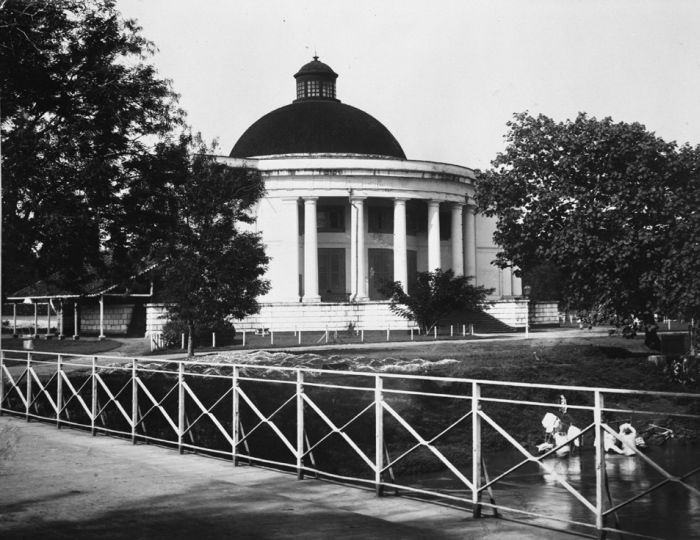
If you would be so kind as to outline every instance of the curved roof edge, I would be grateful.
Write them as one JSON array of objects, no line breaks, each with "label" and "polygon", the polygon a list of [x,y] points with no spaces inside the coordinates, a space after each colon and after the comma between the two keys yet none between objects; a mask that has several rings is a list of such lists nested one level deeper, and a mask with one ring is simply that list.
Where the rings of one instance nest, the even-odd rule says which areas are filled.
[{"label": "curved roof edge", "polygon": [[331,170],[344,169],[369,169],[437,173],[464,177],[474,180],[476,177],[473,169],[459,165],[429,161],[402,159],[383,156],[378,157],[363,155],[341,154],[310,154],[306,155],[294,154],[289,154],[252,158],[234,158],[227,156],[213,156],[221,163],[234,167],[246,167],[266,171],[290,169],[327,169]]}]

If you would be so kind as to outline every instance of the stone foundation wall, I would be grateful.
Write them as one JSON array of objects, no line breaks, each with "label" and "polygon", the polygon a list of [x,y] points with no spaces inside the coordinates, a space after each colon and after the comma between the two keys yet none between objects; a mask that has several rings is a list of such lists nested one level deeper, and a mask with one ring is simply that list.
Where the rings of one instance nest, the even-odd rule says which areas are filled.
[{"label": "stone foundation wall", "polygon": [[146,304],[146,336],[156,333],[161,332],[168,319],[168,304]]},{"label": "stone foundation wall", "polygon": [[559,326],[560,322],[558,306],[558,302],[533,302],[530,304],[529,317],[530,326]]},{"label": "stone foundation wall", "polygon": [[506,299],[494,302],[491,306],[487,306],[484,310],[490,316],[513,328],[525,328],[528,315],[528,302],[524,299]]},{"label": "stone foundation wall", "polygon": [[[122,335],[126,334],[132,319],[134,309],[134,305],[104,305],[104,330],[105,334],[111,334]],[[90,305],[81,307],[81,324],[80,326],[82,334],[100,334],[100,312],[99,305]]]},{"label": "stone foundation wall", "polygon": [[346,330],[351,323],[355,329],[408,329],[412,323],[391,313],[388,302],[370,302],[361,304],[347,303],[332,303],[314,304],[292,303],[279,303],[261,304],[261,313],[234,322],[237,330],[253,330],[259,328],[267,328],[278,331],[311,330],[322,330],[326,327],[330,330]]}]

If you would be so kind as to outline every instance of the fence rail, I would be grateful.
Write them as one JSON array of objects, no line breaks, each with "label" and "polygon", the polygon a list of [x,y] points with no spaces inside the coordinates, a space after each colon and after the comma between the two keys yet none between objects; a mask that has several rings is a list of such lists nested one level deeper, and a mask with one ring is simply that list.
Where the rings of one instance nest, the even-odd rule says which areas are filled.
[{"label": "fence rail", "polygon": [[[66,426],[130,438],[133,443],[148,441],[177,448],[180,452],[195,451],[227,457],[237,466],[243,460],[295,472],[300,479],[307,475],[371,486],[380,497],[388,489],[456,502],[480,517],[483,509],[555,521],[602,536],[611,532],[632,532],[610,522],[620,510],[667,484],[678,485],[700,501],[700,491],[689,481],[700,466],[678,475],[639,451],[636,456],[655,471],[661,480],[614,504],[607,491],[604,433],[623,448],[631,446],[605,419],[605,414],[674,415],[670,412],[643,408],[645,397],[700,401],[700,394],[659,392],[367,372],[356,372],[260,365],[211,363],[2,350],[0,356],[0,413],[9,413]],[[494,489],[528,464],[534,464],[582,507],[582,519],[553,515],[497,501]],[[530,407],[538,420],[543,408],[559,409],[561,392],[570,395],[568,408],[580,418],[581,432],[537,456],[519,439],[512,416]],[[562,448],[594,435],[595,482],[592,490],[565,477],[549,459]],[[418,481],[399,480],[398,469],[411,471],[411,459],[428,460],[451,475],[449,489]],[[490,458],[483,431],[501,439],[520,456],[520,461],[490,477],[486,466]],[[615,405],[621,398],[634,398],[637,407]],[[697,421],[700,415],[678,412],[677,416]]]}]

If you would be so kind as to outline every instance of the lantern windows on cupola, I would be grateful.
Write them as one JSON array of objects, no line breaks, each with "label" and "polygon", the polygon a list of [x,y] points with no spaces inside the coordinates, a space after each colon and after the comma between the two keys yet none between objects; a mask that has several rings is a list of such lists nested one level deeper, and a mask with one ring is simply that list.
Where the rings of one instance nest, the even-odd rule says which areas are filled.
[{"label": "lantern windows on cupola", "polygon": [[296,102],[304,100],[315,99],[313,100],[321,99],[337,101],[336,96],[336,80],[338,76],[329,66],[319,61],[318,56],[314,56],[312,61],[304,65],[300,69],[294,76],[296,80]]}]

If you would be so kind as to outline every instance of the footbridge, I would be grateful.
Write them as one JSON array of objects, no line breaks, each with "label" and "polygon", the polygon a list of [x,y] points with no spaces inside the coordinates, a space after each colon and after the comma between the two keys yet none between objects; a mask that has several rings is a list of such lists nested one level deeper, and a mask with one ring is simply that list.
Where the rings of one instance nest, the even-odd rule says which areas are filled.
[{"label": "footbridge", "polygon": [[[152,537],[218,536],[234,533],[243,538],[426,537],[558,538],[564,534],[594,537],[693,538],[700,530],[700,454],[695,447],[669,442],[640,451],[619,429],[622,423],[642,428],[650,443],[699,428],[700,395],[695,394],[553,385],[279,366],[73,355],[3,350],[0,356],[0,433],[2,538],[65,535],[82,539],[100,534],[121,539],[146,529]],[[548,412],[579,429],[541,453],[535,447],[545,434],[540,419]],[[612,443],[621,452],[606,456],[605,447]]]}]

